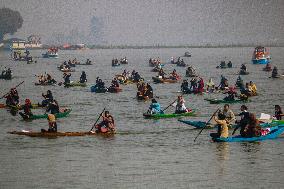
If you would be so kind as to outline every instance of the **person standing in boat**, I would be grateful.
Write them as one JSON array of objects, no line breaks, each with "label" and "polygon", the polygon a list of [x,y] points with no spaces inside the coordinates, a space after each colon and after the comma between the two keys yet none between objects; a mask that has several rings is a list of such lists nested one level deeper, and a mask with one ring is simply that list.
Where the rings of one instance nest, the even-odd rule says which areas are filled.
[{"label": "person standing in boat", "polygon": [[231,125],[235,122],[236,119],[235,116],[233,112],[230,108],[229,104],[225,104],[223,108],[223,110],[219,110],[219,113],[223,114],[224,116],[225,114],[225,120],[229,127]]},{"label": "person standing in boat", "polygon": [[229,136],[228,127],[227,123],[225,119],[226,119],[226,116],[224,114],[220,113],[218,113],[218,117],[216,116],[216,112],[213,116],[213,117],[215,121],[218,125],[218,128],[217,133],[212,133],[209,135],[213,138],[227,138]]},{"label": "person standing in boat", "polygon": [[185,105],[185,101],[183,97],[182,96],[178,96],[176,107],[175,114],[177,114],[186,113],[187,111],[187,109]]},{"label": "person standing in boat", "polygon": [[280,106],[279,105],[275,105],[275,113],[274,117],[278,120],[282,120],[282,116],[284,116],[283,112]]},{"label": "person standing in boat", "polygon": [[256,84],[251,81],[250,81],[249,85],[250,85],[252,91],[252,95],[256,96],[257,94],[257,89]]},{"label": "person standing in boat", "polygon": [[19,112],[19,113],[24,119],[28,119],[32,117],[33,115],[31,109],[32,109],[32,105],[30,99],[26,99],[25,102],[25,104],[19,109],[23,109],[24,110],[24,114],[23,112]]},{"label": "person standing in boat", "polygon": [[275,78],[279,77],[278,73],[278,69],[275,65],[272,71],[272,76],[270,77]]},{"label": "person standing in boat", "polygon": [[41,128],[41,132],[57,132],[57,127],[56,118],[54,114],[48,114],[47,120],[48,120],[49,127],[48,130],[42,129]]},{"label": "person standing in boat", "polygon": [[214,92],[215,88],[215,85],[212,78],[210,78],[208,82],[206,84],[206,91],[210,93]]},{"label": "person standing in boat", "polygon": [[103,133],[113,131],[115,131],[115,128],[114,119],[112,115],[110,115],[109,111],[105,111],[103,115],[102,116],[102,122],[95,126],[96,130],[97,133],[101,133],[101,132]]},{"label": "person standing in boat", "polygon": [[156,99],[152,99],[152,102],[147,113],[152,114],[159,114],[163,113],[161,109],[161,107],[160,103],[157,102]]},{"label": "person standing in boat", "polygon": [[241,107],[241,111],[243,111],[239,114],[237,115],[242,117],[241,118],[241,119],[236,121],[237,125],[238,124],[236,128],[234,130],[232,134],[233,136],[234,134],[238,128],[242,128],[240,130],[240,134],[241,136],[245,136],[244,129],[245,131],[245,128],[249,122],[250,118],[247,106],[243,105]]},{"label": "person standing in boat", "polygon": [[87,82],[87,77],[85,71],[82,71],[82,73],[80,77],[80,83],[83,83]]},{"label": "person standing in boat", "polygon": [[71,73],[66,74],[68,73],[64,73],[63,75],[64,81],[65,86],[66,84],[70,84],[71,80],[70,82]]}]

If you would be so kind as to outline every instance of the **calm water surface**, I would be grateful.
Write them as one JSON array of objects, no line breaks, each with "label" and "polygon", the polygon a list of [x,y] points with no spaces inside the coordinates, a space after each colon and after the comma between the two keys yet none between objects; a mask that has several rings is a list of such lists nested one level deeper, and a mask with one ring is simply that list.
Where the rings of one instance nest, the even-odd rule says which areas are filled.
[{"label": "calm water surface", "polygon": [[[151,188],[284,188],[284,138],[256,143],[212,143],[208,134],[214,130],[205,130],[194,144],[193,140],[199,131],[181,123],[174,119],[167,119],[156,121],[143,119],[142,113],[147,110],[150,102],[139,102],[135,99],[136,91],[135,85],[123,86],[123,92],[116,94],[94,94],[89,91],[89,87],[95,82],[95,77],[100,76],[109,86],[113,75],[121,73],[125,69],[138,71],[147,81],[152,82],[150,77],[155,76],[148,64],[148,58],[160,57],[163,62],[168,62],[171,56],[179,56],[189,49],[143,49],[135,50],[127,49],[123,50],[106,50],[60,51],[60,59],[37,59],[38,63],[28,65],[22,62],[13,62],[9,57],[9,52],[1,51],[0,55],[1,69],[7,66],[12,67],[15,77],[12,81],[0,80],[2,96],[10,87],[16,85],[22,81],[26,81],[18,89],[22,103],[25,98],[30,98],[34,103],[42,100],[41,93],[50,89],[59,103],[74,109],[68,118],[58,120],[59,130],[64,131],[88,131],[100,113],[105,106],[115,117],[118,134],[109,138],[99,137],[70,137],[51,139],[25,137],[6,134],[12,130],[32,130],[37,131],[48,126],[47,120],[36,120],[32,122],[23,122],[19,116],[13,116],[4,109],[0,110],[1,129],[0,134],[0,188]],[[262,65],[252,65],[250,61],[253,48],[216,48],[212,49],[190,49],[192,58],[184,58],[185,62],[194,66],[198,72],[207,81],[211,76],[218,85],[221,73],[229,78],[231,84],[235,83],[240,65],[246,62],[250,74],[243,77],[244,81],[254,81],[257,85],[260,95],[254,98],[247,104],[251,112],[259,113],[264,112],[272,114],[274,104],[284,105],[283,80],[277,80],[269,79],[270,74],[262,71]],[[97,63],[91,66],[76,66],[76,72],[72,74],[72,80],[78,80],[83,69],[87,72],[89,84],[88,88],[65,88],[57,86],[50,86],[46,87],[34,86],[36,79],[35,74],[47,72],[51,73],[57,81],[62,81],[62,73],[57,70],[57,65],[70,58],[76,58],[82,62],[89,58]],[[217,107],[203,100],[206,97],[222,98],[221,94],[191,95],[185,96],[186,106],[199,110],[201,116],[194,119],[207,120]],[[160,85],[152,84],[156,97],[164,108],[177,97],[180,88],[180,84],[174,84]],[[283,69],[283,54],[284,48],[270,48],[273,64]],[[129,64],[114,68],[111,67],[111,58],[125,56],[129,59]],[[232,61],[235,68],[223,70],[219,70],[215,68],[221,60]],[[171,71],[176,68],[180,74],[185,75],[185,69],[166,64],[165,71]],[[35,50],[30,53],[38,57],[45,51]],[[240,104],[235,104],[231,107],[235,112],[239,112]],[[42,113],[41,110],[34,110],[34,113]],[[174,108],[169,108],[167,112],[173,112]]]}]

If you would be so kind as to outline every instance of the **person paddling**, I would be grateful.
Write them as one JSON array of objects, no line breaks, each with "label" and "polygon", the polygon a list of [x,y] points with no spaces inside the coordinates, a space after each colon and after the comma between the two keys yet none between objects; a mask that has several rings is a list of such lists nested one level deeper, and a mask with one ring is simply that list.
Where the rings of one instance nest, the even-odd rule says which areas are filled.
[{"label": "person paddling", "polygon": [[113,131],[115,131],[115,128],[114,119],[112,115],[110,115],[109,111],[105,111],[103,115],[102,116],[102,122],[100,123],[95,126],[97,134],[98,133],[103,133]]},{"label": "person paddling", "polygon": [[57,127],[56,118],[54,114],[48,114],[47,120],[48,120],[49,127],[48,130],[42,129],[41,128],[41,132],[57,132]]},{"label": "person paddling", "polygon": [[152,102],[150,106],[148,111],[146,112],[149,114],[160,114],[164,112],[161,110],[161,106],[160,103],[157,102],[156,99],[152,99]]},{"label": "person paddling", "polygon": [[219,110],[219,113],[223,114],[224,116],[225,114],[225,119],[228,125],[228,126],[233,124],[234,123],[236,119],[234,114],[232,110],[230,108],[229,104],[225,104],[223,108],[223,110]]},{"label": "person paddling", "polygon": [[59,106],[57,101],[53,99],[51,103],[49,103],[48,108],[47,106],[46,112],[49,112],[49,110],[51,114],[56,114],[60,112]]},{"label": "person paddling", "polygon": [[9,93],[3,97],[7,98],[6,99],[6,105],[9,106],[18,106],[19,104],[19,97],[18,92],[16,88],[11,88]]},{"label": "person paddling", "polygon": [[25,102],[25,104],[19,109],[23,109],[24,110],[24,114],[23,112],[19,112],[19,113],[24,119],[28,119],[32,117],[33,115],[31,109],[32,109],[32,105],[30,99],[26,99]]},{"label": "person paddling", "polygon": [[218,124],[218,128],[217,133],[212,133],[209,135],[213,138],[227,138],[229,136],[228,127],[227,123],[225,119],[226,119],[226,116],[224,114],[220,113],[218,113],[218,117],[217,118],[216,113],[214,113],[213,117],[216,123]]}]

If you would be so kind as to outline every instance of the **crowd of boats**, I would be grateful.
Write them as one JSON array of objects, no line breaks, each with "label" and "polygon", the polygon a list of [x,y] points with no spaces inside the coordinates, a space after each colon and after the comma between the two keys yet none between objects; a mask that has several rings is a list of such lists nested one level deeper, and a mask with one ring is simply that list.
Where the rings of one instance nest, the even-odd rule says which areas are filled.
[{"label": "crowd of boats", "polygon": [[[182,74],[178,73],[175,68],[171,73],[166,73],[163,68],[167,65],[162,63],[160,58],[149,58],[149,66],[153,67],[158,74],[152,78],[154,84],[176,83],[182,80],[180,88],[181,95],[169,105],[163,109],[155,97],[153,88],[149,82],[145,82],[143,78],[138,72],[134,70],[130,72],[125,69],[122,73],[114,76],[109,87],[106,87],[104,81],[97,76],[95,84],[90,87],[90,91],[96,93],[115,93],[122,92],[122,85],[136,84],[137,88],[136,99],[144,101],[151,100],[150,108],[142,115],[148,119],[155,119],[179,117],[196,116],[198,111],[187,107],[183,95],[188,94],[201,95],[205,93],[222,93],[225,95],[223,99],[213,99],[203,98],[211,104],[225,104],[223,109],[218,109],[211,117],[208,122],[188,120],[178,120],[181,122],[200,129],[218,127],[217,133],[211,134],[212,140],[218,142],[251,141],[269,139],[276,137],[284,131],[284,123],[282,119],[283,113],[280,105],[275,105],[275,113],[274,117],[268,116],[257,119],[254,113],[250,113],[247,106],[242,105],[239,113],[240,119],[236,121],[235,115],[230,108],[230,103],[245,103],[258,94],[257,87],[253,81],[248,81],[244,82],[241,76],[249,74],[245,64],[241,65],[238,78],[234,85],[230,86],[228,80],[225,76],[221,75],[219,84],[216,86],[211,77],[205,84],[203,77],[190,65],[185,69],[185,77],[192,77],[189,83],[187,79],[182,79]],[[56,119],[68,116],[72,109],[59,107],[59,103],[55,100],[51,91],[48,89],[46,94],[42,94],[43,102],[32,104],[31,99],[26,99],[24,104],[20,106],[20,100],[17,89],[22,83],[13,88],[1,98],[6,98],[5,104],[0,104],[0,108],[9,108],[14,115],[20,110],[19,115],[26,120],[31,120],[44,118],[48,119],[49,124],[49,128],[40,132],[13,131],[12,134],[16,134],[32,136],[81,136],[99,134],[115,134],[115,129],[114,119],[110,113],[104,109],[89,132],[58,132],[57,129]],[[58,82],[48,73],[38,75],[38,80],[34,85],[56,85],[68,87],[86,87],[88,81],[86,72],[82,71],[80,78],[76,82],[71,81],[72,72],[76,71],[73,68],[77,65],[92,65],[91,61],[87,59],[86,63],[82,64],[76,59],[65,61],[57,68],[63,72],[63,81]],[[266,66],[262,69],[265,71],[272,71],[271,78],[279,78],[277,67],[272,68],[270,62],[270,57],[264,47],[257,47],[254,52],[252,62],[263,64],[263,59],[266,58]],[[127,57],[119,59],[112,59],[112,66],[123,64],[128,64]],[[31,111],[35,108],[45,108],[49,114],[35,115]],[[186,66],[184,60],[179,57],[176,62],[173,56],[168,63]],[[222,61],[216,68],[233,68],[233,63]],[[229,137],[229,128],[235,128],[233,135],[237,129],[240,128],[240,135]],[[175,111],[171,113],[164,113],[171,106],[175,106]],[[1,72],[4,74],[11,73],[10,69]],[[58,53],[56,48],[50,51],[52,53]],[[101,116],[102,118],[101,124],[96,124]],[[215,124],[209,123],[213,119]]]}]

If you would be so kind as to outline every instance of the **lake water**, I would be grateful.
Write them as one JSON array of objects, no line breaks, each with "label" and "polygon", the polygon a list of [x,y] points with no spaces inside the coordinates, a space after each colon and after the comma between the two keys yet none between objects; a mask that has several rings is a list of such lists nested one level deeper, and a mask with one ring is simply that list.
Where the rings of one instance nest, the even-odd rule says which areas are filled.
[{"label": "lake water", "polygon": [[[0,109],[0,120],[1,124],[0,139],[0,188],[152,188],[284,188],[284,138],[254,143],[214,143],[210,141],[209,133],[215,130],[204,130],[195,143],[193,140],[199,131],[174,119],[164,119],[156,121],[143,119],[142,113],[146,111],[151,102],[140,102],[135,99],[136,91],[136,85],[122,86],[123,92],[116,94],[95,94],[90,92],[90,87],[98,76],[102,78],[108,87],[114,75],[121,73],[125,69],[138,71],[146,80],[150,82],[154,90],[154,94],[163,107],[168,106],[177,96],[180,89],[180,83],[174,84],[152,84],[151,77],[156,75],[148,65],[148,59],[158,57],[164,62],[169,62],[171,56],[182,56],[186,50],[192,52],[192,58],[183,58],[187,64],[193,65],[206,82],[211,76],[218,85],[221,73],[228,78],[230,84],[234,84],[241,64],[246,63],[250,74],[242,77],[245,82],[254,81],[257,85],[260,95],[252,98],[251,102],[247,104],[250,111],[258,115],[262,112],[273,114],[275,103],[284,106],[284,80],[268,78],[272,74],[262,71],[263,65],[252,65],[250,61],[254,48],[197,48],[191,49],[107,49],[76,51],[59,51],[59,59],[48,59],[38,58],[36,64],[27,64],[23,62],[15,62],[11,60],[9,52],[0,51],[1,70],[6,66],[12,68],[15,78],[10,81],[0,80],[1,90],[1,95],[20,82],[25,81],[18,89],[21,101],[29,97],[34,103],[42,100],[41,94],[50,89],[59,103],[73,109],[69,117],[58,120],[59,131],[88,131],[104,107],[111,112],[115,119],[118,134],[112,137],[66,137],[53,139],[35,138],[7,134],[8,131],[25,129],[37,131],[48,126],[47,120],[35,120],[31,122],[22,121],[20,116],[13,116],[4,109]],[[76,66],[76,72],[72,73],[72,80],[78,80],[82,70],[86,71],[88,79],[88,88],[67,88],[56,86],[34,86],[37,79],[34,75],[46,72],[51,73],[57,81],[63,81],[61,72],[56,69],[62,61],[75,58],[83,62],[88,58],[96,63],[90,66]],[[203,98],[222,98],[222,94],[185,95],[186,106],[200,111],[200,116],[194,119],[206,121],[219,106],[209,104]],[[273,65],[277,65],[280,72],[283,72],[283,56],[284,48],[270,48]],[[129,59],[129,64],[118,67],[111,67],[111,59],[125,56]],[[215,69],[221,60],[232,61],[234,69]],[[176,69],[181,75],[185,76],[185,69],[174,65],[167,64],[164,69],[169,72]],[[40,57],[44,50],[34,50],[30,53],[36,57]],[[232,109],[235,113],[239,112],[240,104],[233,104]],[[173,112],[175,108],[168,108],[167,113]],[[34,113],[42,113],[42,110],[34,110]]]}]

